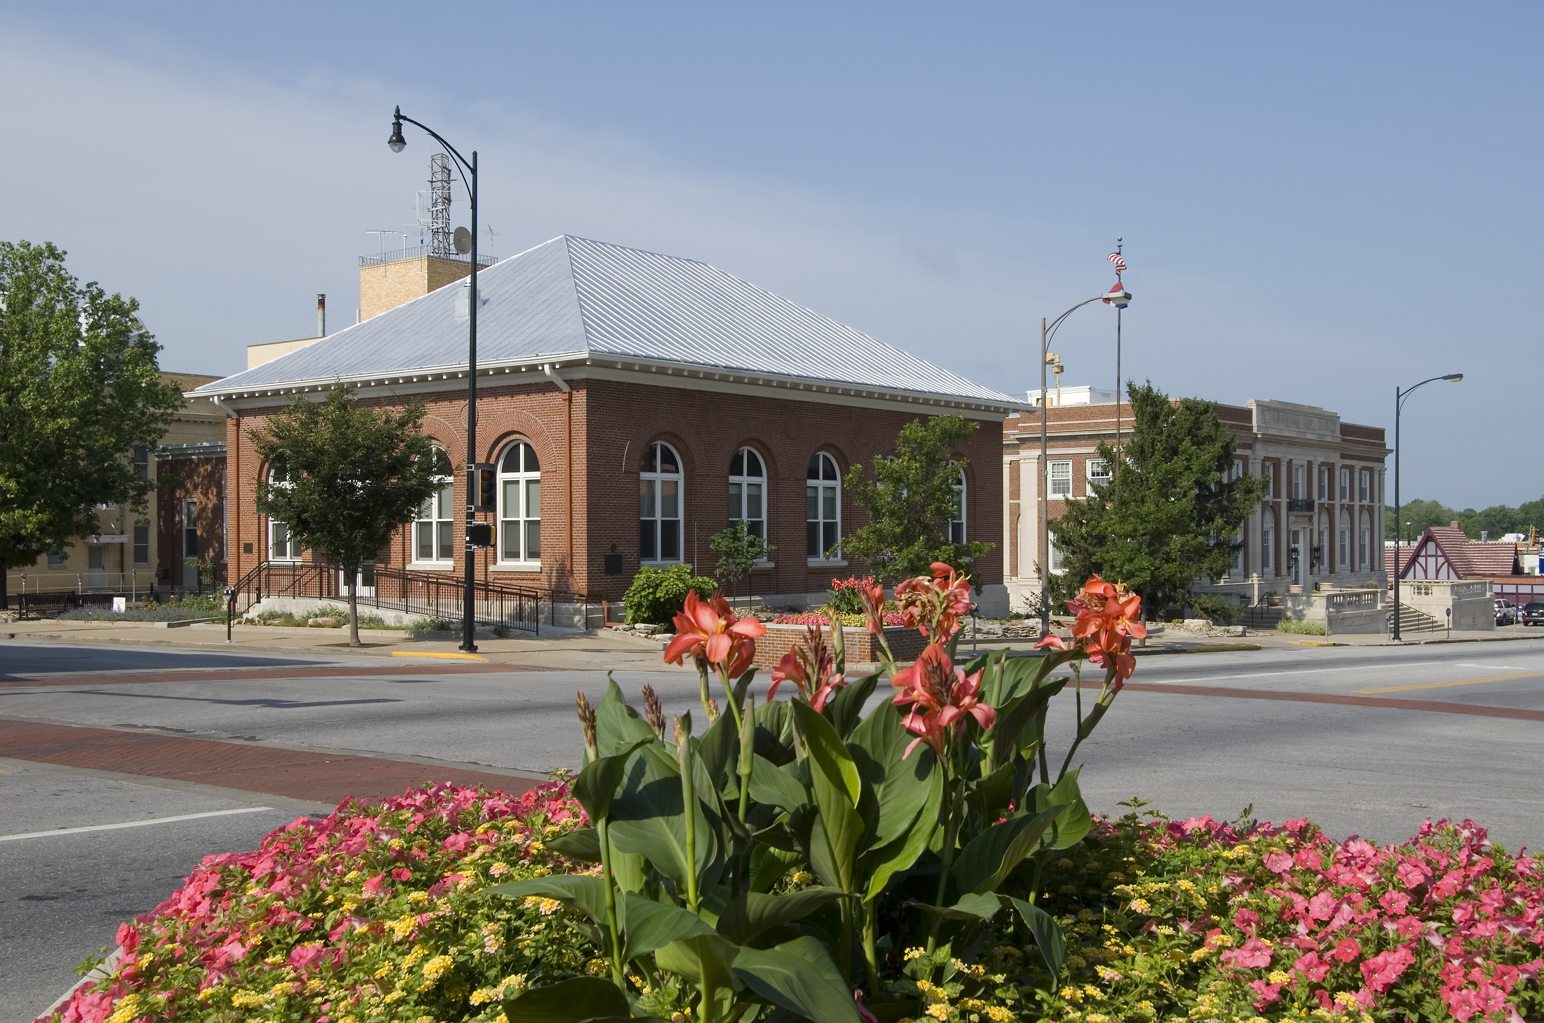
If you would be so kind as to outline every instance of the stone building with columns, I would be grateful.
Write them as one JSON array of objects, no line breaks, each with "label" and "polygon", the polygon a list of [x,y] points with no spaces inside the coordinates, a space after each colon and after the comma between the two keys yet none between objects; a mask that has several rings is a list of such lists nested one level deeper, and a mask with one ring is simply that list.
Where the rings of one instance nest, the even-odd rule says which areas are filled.
[{"label": "stone building with columns", "polygon": [[[1277,400],[1252,400],[1243,405],[1217,404],[1218,419],[1236,440],[1234,472],[1266,479],[1266,494],[1243,525],[1243,545],[1226,577],[1202,582],[1197,591],[1231,595],[1246,607],[1274,601],[1280,595],[1332,589],[1384,589],[1383,549],[1386,441],[1384,428],[1347,423],[1331,410]],[[1115,404],[1112,392],[1076,386],[1051,393],[1046,409],[1047,459],[1040,465],[1040,413],[1031,410],[1010,416],[1004,431],[1004,577],[1013,608],[1020,609],[1041,590],[1037,567],[1047,559],[1052,573],[1059,570],[1054,538],[1049,552],[1040,551],[1040,495],[1044,486],[1049,519],[1054,522],[1069,501],[1086,497],[1093,482],[1108,478],[1109,466],[1097,455],[1098,444],[1115,442],[1117,426],[1128,436],[1134,419],[1130,403]],[[1030,393],[1030,402],[1039,405],[1039,392]]]}]

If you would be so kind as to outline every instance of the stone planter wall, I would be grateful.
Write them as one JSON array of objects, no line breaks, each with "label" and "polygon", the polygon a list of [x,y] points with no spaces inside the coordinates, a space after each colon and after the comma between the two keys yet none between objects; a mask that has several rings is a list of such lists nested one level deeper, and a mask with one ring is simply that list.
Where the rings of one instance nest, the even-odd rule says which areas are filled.
[{"label": "stone planter wall", "polygon": [[[757,640],[754,663],[764,674],[776,666],[783,656],[802,640],[807,630],[805,625],[768,624],[764,635]],[[877,640],[862,627],[845,627],[843,632],[846,660],[849,665],[877,662],[881,659]],[[885,639],[897,661],[913,661],[925,647],[925,641],[918,631],[906,627],[886,627]]]}]

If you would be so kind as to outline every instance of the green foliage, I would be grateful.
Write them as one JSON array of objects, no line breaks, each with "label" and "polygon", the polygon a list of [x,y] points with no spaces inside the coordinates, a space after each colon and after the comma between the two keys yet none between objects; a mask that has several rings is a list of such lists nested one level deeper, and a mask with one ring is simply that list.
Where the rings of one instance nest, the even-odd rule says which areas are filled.
[{"label": "green foliage", "polygon": [[828,595],[827,607],[843,615],[862,615],[865,610],[862,594],[860,587],[873,585],[874,580],[870,577],[861,578],[849,577],[845,579],[833,579]]},{"label": "green foliage", "polygon": [[[292,536],[327,562],[341,567],[349,581],[350,614],[357,618],[355,582],[360,565],[371,563],[387,547],[398,527],[411,520],[418,506],[439,488],[429,439],[420,433],[423,405],[412,402],[397,412],[358,404],[353,386],[339,384],[319,403],[297,395],[284,412],[270,419],[267,429],[249,434],[266,467],[282,467],[288,480],[272,486],[265,473],[258,486],[257,510],[287,524]],[[356,628],[351,627],[351,645],[359,645]]]},{"label": "green foliage", "polygon": [[1062,554],[1064,571],[1051,580],[1056,601],[1071,599],[1081,581],[1095,574],[1124,581],[1156,616],[1191,603],[1191,587],[1196,579],[1224,576],[1240,544],[1235,535],[1263,493],[1263,481],[1248,477],[1232,479],[1234,440],[1218,420],[1214,404],[1193,399],[1173,401],[1150,385],[1131,385],[1129,395],[1134,414],[1133,432],[1118,454],[1110,444],[1099,444],[1099,453],[1114,469],[1109,482],[1094,484],[1086,501],[1068,501],[1062,516],[1050,523],[1055,543]]},{"label": "green foliage", "polygon": [[180,385],[161,381],[157,364],[158,345],[139,320],[136,300],[105,292],[96,282],[82,284],[65,269],[65,252],[50,243],[39,244],[0,242],[0,406],[6,418],[0,433],[0,608],[7,607],[6,568],[27,564],[74,537],[98,533],[97,505],[119,503],[141,512],[153,482],[140,477],[130,456],[134,446],[154,447],[182,403]]},{"label": "green foliage", "polygon": [[950,522],[958,516],[957,490],[966,462],[952,456],[976,431],[978,424],[959,416],[942,415],[907,423],[898,433],[894,455],[875,455],[872,477],[857,463],[850,468],[843,483],[855,503],[866,510],[869,521],[841,540],[843,554],[863,559],[877,577],[888,582],[929,574],[932,562],[945,562],[966,573],[994,547],[984,540],[957,544],[950,539]]},{"label": "green foliage", "polygon": [[712,535],[709,539],[709,547],[719,556],[714,575],[720,587],[732,590],[741,579],[747,578],[757,563],[766,558],[773,548],[762,539],[750,533],[744,521],[736,520],[723,530]]},{"label": "green foliage", "polygon": [[1201,593],[1190,596],[1190,605],[1199,615],[1217,624],[1235,624],[1242,616],[1242,609],[1237,600],[1209,593]]},{"label": "green foliage", "polygon": [[1397,518],[1392,505],[1385,508],[1385,540],[1419,537],[1428,528],[1434,526],[1446,527],[1456,522],[1470,539],[1478,540],[1483,532],[1493,540],[1510,533],[1528,535],[1544,529],[1544,497],[1514,507],[1498,505],[1479,510],[1471,508],[1455,510],[1433,500],[1416,499],[1402,505]]},{"label": "green foliage", "polygon": [[645,565],[640,568],[625,593],[626,620],[628,624],[669,624],[674,614],[680,611],[688,590],[694,590],[703,598],[710,597],[717,589],[717,583],[710,577],[693,575],[689,564],[675,564],[663,567]]},{"label": "green foliage", "polygon": [[[1073,648],[1036,658],[1008,658],[1003,650],[971,662],[964,671],[980,674],[982,699],[997,709],[994,729],[962,728],[942,752],[917,744],[888,700],[861,714],[882,675],[894,675],[896,664],[839,689],[820,712],[803,699],[758,704],[748,693],[754,670],[735,680],[718,668],[729,704],[698,737],[685,714],[671,741],[645,693],[645,716],[632,709],[614,679],[597,708],[580,699],[587,755],[572,790],[592,822],[565,841],[561,851],[600,869],[515,882],[494,890],[512,899],[554,898],[586,920],[623,1002],[590,979],[534,989],[504,1004],[509,1019],[578,1021],[603,1010],[616,1019],[774,1020],[788,1018],[857,1022],[852,991],[862,988],[869,1006],[886,1005],[887,1019],[918,1015],[931,1000],[928,984],[949,981],[954,997],[992,996],[1003,978],[982,985],[956,978],[949,950],[999,944],[1037,948],[1046,973],[1055,976],[1067,957],[1058,922],[1035,904],[1050,863],[1088,834],[1092,821],[1069,765],[1079,742],[1090,734],[1114,697],[1109,676],[1099,698],[1078,706],[1077,735],[1060,770],[1052,773],[1045,744],[1048,703],[1070,680],[1054,675],[1083,657]],[[918,967],[895,977],[900,952]],[[785,884],[789,867],[799,867],[797,884]],[[709,675],[701,668],[705,710]]]},{"label": "green foliage", "polygon": [[1323,636],[1327,634],[1326,626],[1323,622],[1289,619],[1282,619],[1276,624],[1277,631],[1289,634]]}]

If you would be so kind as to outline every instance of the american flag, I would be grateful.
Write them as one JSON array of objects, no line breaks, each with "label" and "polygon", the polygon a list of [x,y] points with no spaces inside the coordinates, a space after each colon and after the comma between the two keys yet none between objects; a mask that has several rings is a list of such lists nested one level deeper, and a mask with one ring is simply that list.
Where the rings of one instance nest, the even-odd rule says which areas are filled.
[{"label": "american flag", "polygon": [[1127,267],[1122,255],[1120,252],[1110,252],[1107,257],[1114,267],[1115,271],[1118,275],[1123,274]]}]

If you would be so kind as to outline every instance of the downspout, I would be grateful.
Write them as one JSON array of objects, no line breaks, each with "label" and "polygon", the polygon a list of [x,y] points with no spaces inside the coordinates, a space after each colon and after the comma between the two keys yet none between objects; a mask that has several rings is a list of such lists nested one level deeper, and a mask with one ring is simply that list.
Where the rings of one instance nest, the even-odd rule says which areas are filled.
[{"label": "downspout", "polygon": [[566,447],[565,470],[567,496],[566,500],[568,581],[571,591],[575,583],[574,566],[575,562],[574,539],[574,527],[575,513],[573,503],[574,488],[573,483],[574,471],[572,435],[573,428],[572,399],[572,388],[551,363],[542,365],[542,371],[562,392],[565,400],[566,418],[565,443]]},{"label": "downspout", "polygon": [[[244,573],[231,573],[232,559],[239,559],[241,528],[241,517],[238,513],[235,517],[236,528],[234,542],[231,537],[231,512],[234,493],[238,502],[241,490],[240,461],[241,440],[238,414],[221,402],[220,397],[211,395],[210,401],[224,413],[228,420],[233,420],[237,422],[235,443],[227,443],[226,485],[224,489],[222,513],[224,517],[225,551],[227,586],[232,586]],[[233,478],[237,482],[234,490],[229,484]],[[234,458],[234,466],[229,465]]]}]

